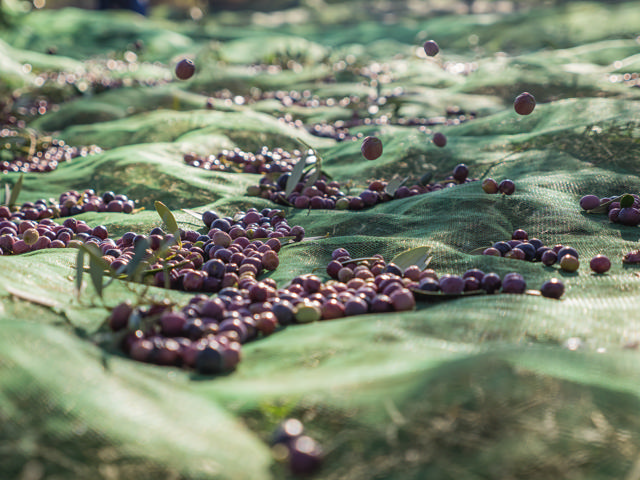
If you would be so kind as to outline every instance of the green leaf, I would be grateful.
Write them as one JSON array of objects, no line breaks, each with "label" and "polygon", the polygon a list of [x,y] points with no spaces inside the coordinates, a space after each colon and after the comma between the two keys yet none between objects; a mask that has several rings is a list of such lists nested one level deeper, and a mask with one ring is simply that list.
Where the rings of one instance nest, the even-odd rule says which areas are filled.
[{"label": "green leaf", "polygon": [[285,196],[287,197],[291,194],[302,177],[306,164],[307,156],[307,152],[305,152],[298,161],[291,172],[290,176],[287,180],[285,191]]},{"label": "green leaf", "polygon": [[458,298],[463,297],[479,295],[488,295],[484,290],[478,290],[463,292],[459,294],[447,294],[440,292],[435,292],[431,291],[421,290],[417,288],[411,288],[411,292],[412,291],[416,300],[433,301],[449,300]]},{"label": "green leaf", "polygon": [[80,249],[85,251],[89,255],[90,259],[94,259],[96,261],[101,265],[103,270],[107,270],[110,268],[109,263],[102,258],[102,253],[100,249],[96,245],[92,244],[81,244]]},{"label": "green leaf", "polygon": [[182,211],[200,220],[202,220],[202,214],[201,214],[189,209],[184,209],[183,207]]},{"label": "green leaf", "polygon": [[485,250],[490,247],[479,247],[469,252],[469,255],[482,255],[484,251]]},{"label": "green leaf", "polygon": [[172,213],[166,205],[159,201],[155,201],[154,205],[157,212],[165,224],[170,233],[179,236],[179,228],[176,219]]},{"label": "green leaf", "polygon": [[82,248],[78,249],[76,264],[76,280],[75,285],[76,289],[76,293],[79,298],[82,286],[82,278],[84,270],[84,256],[85,252]]},{"label": "green leaf", "polygon": [[11,188],[9,184],[7,183],[5,183],[4,201],[3,202],[4,205],[9,206],[9,200],[11,193]]},{"label": "green leaf", "polygon": [[285,203],[287,205],[293,207],[294,205],[290,202],[287,199],[284,195],[283,193],[279,192],[275,195],[277,195],[279,199]]},{"label": "green leaf", "polygon": [[410,177],[405,177],[404,179],[400,177],[396,177],[389,181],[385,190],[389,195],[393,196],[398,188],[404,184],[408,179]]},{"label": "green leaf", "polygon": [[305,184],[305,188],[312,186],[313,186],[320,176],[320,170],[317,166],[313,169],[313,173],[310,176]]},{"label": "green leaf", "polygon": [[104,269],[100,265],[93,257],[90,257],[90,277],[95,290],[100,298],[102,298],[103,288],[103,277]]},{"label": "green leaf", "polygon": [[143,240],[138,241],[134,251],[134,256],[128,264],[127,273],[127,279],[132,280],[138,279],[141,275],[141,273],[144,269],[144,265],[143,261],[147,255],[146,251],[150,246],[150,242],[147,238],[141,239]]},{"label": "green leaf", "polygon": [[[457,294],[447,294],[440,292],[421,290],[417,288],[411,288],[412,291],[416,300],[433,301],[450,300],[458,298],[480,295],[487,295],[486,291],[479,289],[480,290],[467,291]],[[530,290],[525,290],[524,294],[531,296],[541,296],[541,292],[537,290]],[[513,295],[506,293],[496,293],[492,296],[503,295]]]},{"label": "green leaf", "polygon": [[623,208],[627,208],[632,207],[635,199],[631,194],[625,194],[621,197],[620,202],[620,207]]},{"label": "green leaf", "polygon": [[24,176],[22,173],[16,183],[11,190],[11,193],[9,199],[8,206],[11,207],[15,205],[16,203],[21,190]]},{"label": "green leaf", "polygon": [[108,263],[102,258],[102,254],[100,250],[97,246],[89,244],[83,244],[80,249],[89,254],[89,271],[91,280],[95,290],[101,298],[104,289],[103,282],[103,278],[104,272],[110,268]]},{"label": "green leaf", "polygon": [[426,246],[423,246],[408,250],[397,255],[392,259],[390,263],[393,263],[403,270],[413,265],[417,265],[421,270],[424,269],[430,260],[429,255],[431,248]]},{"label": "green leaf", "polygon": [[315,154],[315,149],[299,137],[296,137],[295,139],[307,152],[310,150],[314,151]]}]

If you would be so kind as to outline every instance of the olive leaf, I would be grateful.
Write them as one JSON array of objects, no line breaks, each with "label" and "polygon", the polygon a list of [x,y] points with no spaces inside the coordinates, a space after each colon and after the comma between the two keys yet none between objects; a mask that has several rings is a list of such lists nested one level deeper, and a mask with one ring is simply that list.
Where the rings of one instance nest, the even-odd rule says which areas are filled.
[{"label": "olive leaf", "polygon": [[403,270],[413,265],[417,265],[423,271],[431,260],[429,254],[432,248],[425,246],[418,247],[408,250],[397,255],[392,259],[390,263],[393,263]]},{"label": "olive leaf", "polygon": [[24,176],[22,173],[16,182],[16,183],[11,190],[11,191],[8,202],[8,206],[11,207],[15,205],[16,203],[21,190]]},{"label": "olive leaf", "polygon": [[202,220],[202,214],[201,214],[189,209],[184,209],[183,207],[182,211],[200,220]]},{"label": "olive leaf", "polygon": [[410,177],[405,177],[404,179],[400,177],[396,177],[389,181],[385,190],[389,195],[393,196],[398,188],[404,184],[408,179]]},{"label": "olive leaf", "polygon": [[312,186],[313,186],[320,176],[320,170],[317,165],[313,168],[313,169],[311,174],[306,182],[304,187],[306,188]]},{"label": "olive leaf", "polygon": [[305,152],[300,158],[296,164],[291,172],[289,177],[286,182],[285,195],[287,197],[291,194],[302,177],[306,164],[307,156]]},{"label": "olive leaf", "polygon": [[170,233],[179,236],[179,228],[176,221],[175,217],[166,205],[159,201],[155,201],[154,205],[157,212],[165,224]]},{"label": "olive leaf", "polygon": [[312,186],[321,174],[329,180],[333,180],[332,176],[322,169],[322,163],[324,160],[322,156],[317,152],[317,150],[309,145],[301,139],[297,138],[296,140],[309,151],[311,151],[315,159],[315,164],[311,168],[308,173],[314,168],[315,168],[314,176],[314,181],[308,180],[305,187]]},{"label": "olive leaf", "polygon": [[141,274],[145,267],[145,265],[143,262],[147,254],[146,250],[150,247],[150,242],[147,238],[143,238],[137,242],[134,252],[134,256],[129,263],[126,271],[128,280],[134,280],[140,278]]},{"label": "olive leaf", "polygon": [[469,252],[469,255],[482,255],[485,250],[490,247],[479,247]]},{"label": "olive leaf", "polygon": [[290,202],[287,199],[282,193],[278,192],[279,193],[276,193],[278,200],[284,202],[286,205],[291,206],[293,207],[294,205]]},{"label": "olive leaf", "polygon": [[635,199],[631,194],[624,194],[620,199],[620,207],[623,208],[627,208],[632,207]]},{"label": "olive leaf", "polygon": [[412,291],[416,300],[435,301],[445,300],[449,300],[457,298],[478,295],[488,295],[484,290],[477,290],[464,292],[457,294],[447,294],[440,292],[429,291],[416,288],[409,289]]},{"label": "olive leaf", "polygon": [[373,262],[378,261],[381,259],[374,257],[363,257],[359,258],[351,258],[342,262],[338,262],[343,265],[356,264],[360,262],[370,261]]},{"label": "olive leaf", "polygon": [[[325,236],[306,237],[299,242],[293,241],[294,237],[291,236],[287,237],[277,238],[281,241],[282,245],[282,248],[289,247],[298,247],[304,244],[304,243],[311,242],[323,239],[330,238],[329,234],[323,235]],[[283,243],[284,240],[292,240],[288,243]]]},{"label": "olive leaf", "polygon": [[79,299],[81,291],[82,285],[82,278],[84,270],[84,257],[85,251],[82,249],[78,249],[76,261],[76,280],[75,284],[76,294]]},{"label": "olive leaf", "polygon": [[103,288],[103,273],[110,268],[108,263],[102,258],[102,254],[99,248],[95,245],[87,244],[83,244],[80,248],[80,250],[84,250],[89,256],[89,272],[94,288],[98,294],[98,296],[102,298]]},{"label": "olive leaf", "polygon": [[315,152],[314,148],[312,147],[307,143],[299,137],[296,137],[295,140],[307,151],[311,150]]},{"label": "olive leaf", "polygon": [[92,259],[101,266],[103,271],[105,270],[109,270],[110,266],[108,262],[102,258],[102,253],[100,249],[97,245],[93,244],[82,244],[79,248],[89,255],[90,259]]},{"label": "olive leaf", "polygon": [[5,183],[4,201],[4,205],[9,206],[9,200],[11,193],[11,188],[9,184],[7,183]]}]

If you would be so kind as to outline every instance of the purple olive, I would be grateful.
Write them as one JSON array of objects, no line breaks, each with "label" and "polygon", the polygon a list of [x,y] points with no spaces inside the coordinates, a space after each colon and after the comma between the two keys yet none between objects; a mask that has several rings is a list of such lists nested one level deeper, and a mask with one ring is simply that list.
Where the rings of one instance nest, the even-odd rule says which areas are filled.
[{"label": "purple olive", "polygon": [[401,288],[393,291],[389,296],[395,310],[398,311],[405,311],[414,309],[416,304],[414,295],[409,289],[405,288]]},{"label": "purple olive", "polygon": [[640,224],[640,210],[633,207],[626,208],[621,208],[618,213],[616,221],[624,225],[631,226],[636,226]]},{"label": "purple olive", "polygon": [[[322,319],[326,320],[338,318],[343,317],[347,314],[347,307],[335,299],[330,299],[321,304]],[[348,314],[354,314],[353,312]]]},{"label": "purple olive", "polygon": [[501,286],[502,282],[499,276],[495,273],[486,273],[481,282],[481,286],[486,292],[491,294],[498,290]]},{"label": "purple olive", "polygon": [[524,92],[518,95],[514,101],[514,110],[520,115],[528,115],[533,112],[536,105],[536,102],[534,96],[528,92]]},{"label": "purple olive", "polygon": [[549,266],[554,265],[557,261],[557,254],[552,250],[547,250],[542,254],[541,258],[541,262],[546,266]]},{"label": "purple olive", "polygon": [[468,177],[469,171],[468,167],[464,164],[459,164],[454,168],[453,173],[453,178],[460,183],[464,183]]},{"label": "purple olive", "polygon": [[440,277],[439,283],[441,291],[445,294],[460,294],[464,291],[465,285],[465,281],[461,277],[454,275],[444,275]]},{"label": "purple olive", "polygon": [[597,207],[601,204],[600,202],[600,198],[595,195],[586,195],[581,198],[580,203],[580,207],[585,210],[591,210]]},{"label": "purple olive", "polygon": [[559,280],[554,278],[542,284],[540,291],[543,297],[559,299],[563,294],[565,289],[564,284]]},{"label": "purple olive", "polygon": [[499,192],[504,194],[506,195],[510,195],[514,193],[515,191],[515,184],[512,180],[508,179],[506,179],[501,181],[498,187]]},{"label": "purple olive", "polygon": [[175,71],[176,77],[182,80],[186,80],[192,77],[195,72],[195,66],[192,60],[188,59],[183,59],[175,66]]},{"label": "purple olive", "polygon": [[383,146],[381,141],[378,137],[368,136],[363,141],[361,147],[361,152],[364,157],[368,160],[374,160],[378,158],[382,155],[383,151]]},{"label": "purple olive", "polygon": [[610,269],[611,265],[611,261],[604,255],[596,255],[591,259],[590,264],[590,268],[596,273],[601,274],[606,272]]},{"label": "purple olive", "polygon": [[160,319],[160,323],[162,334],[168,336],[176,336],[180,335],[187,320],[185,315],[180,312],[164,312]]},{"label": "purple olive", "polygon": [[423,48],[427,56],[433,57],[439,53],[439,47],[437,43],[433,40],[428,40],[423,44]]},{"label": "purple olive", "polygon": [[380,294],[374,297],[371,302],[371,311],[374,313],[383,313],[392,311],[394,308],[393,302],[389,296]]},{"label": "purple olive", "polygon": [[434,144],[435,145],[439,147],[445,147],[447,143],[447,139],[445,135],[440,132],[437,132],[433,134],[432,140]]},{"label": "purple olive", "polygon": [[521,274],[515,273],[510,273],[505,275],[502,282],[502,291],[506,293],[523,294],[526,290],[526,283],[524,279]]}]

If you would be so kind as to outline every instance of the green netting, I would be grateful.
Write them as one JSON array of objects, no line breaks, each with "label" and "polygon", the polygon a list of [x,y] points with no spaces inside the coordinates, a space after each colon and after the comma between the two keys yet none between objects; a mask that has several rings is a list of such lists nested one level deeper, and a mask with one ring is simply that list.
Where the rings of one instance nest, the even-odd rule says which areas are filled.
[{"label": "green netting", "polygon": [[[159,199],[173,209],[181,227],[204,229],[180,208],[217,210],[225,214],[272,203],[244,195],[257,175],[213,172],[185,166],[182,155],[190,150],[205,155],[235,146],[251,152],[262,146],[298,148],[297,137],[319,149],[327,172],[358,190],[370,180],[399,174],[416,180],[427,170],[440,179],[463,161],[475,177],[512,178],[518,188],[513,196],[486,195],[476,183],[386,203],[364,211],[306,211],[285,207],[289,224],[303,225],[308,235],[328,237],[283,248],[279,267],[269,275],[281,285],[296,275],[322,268],[339,245],[358,257],[381,253],[388,259],[409,248],[427,245],[433,257],[430,266],[441,273],[461,273],[472,266],[502,274],[519,270],[534,290],[550,277],[562,277],[567,289],[561,302],[528,295],[475,296],[444,302],[420,303],[414,312],[364,316],[292,327],[245,346],[237,372],[209,379],[184,370],[145,365],[102,350],[91,341],[111,306],[136,296],[142,287],[115,281],[101,302],[86,283],[82,297],[74,297],[75,251],[42,251],[0,259],[0,422],[0,478],[181,478],[276,479],[290,475],[271,456],[266,440],[281,419],[297,415],[325,448],[326,458],[318,479],[637,478],[640,439],[638,351],[624,347],[640,340],[640,278],[637,267],[621,264],[622,254],[637,248],[639,229],[611,224],[605,216],[583,214],[577,203],[584,193],[606,196],[639,191],[640,90],[609,76],[637,70],[639,2],[579,3],[507,15],[401,17],[374,22],[355,2],[334,6],[363,21],[349,26],[329,24],[331,12],[275,27],[246,23],[241,15],[213,17],[201,25],[77,10],[35,11],[0,33],[0,80],[11,87],[31,87],[34,77],[20,66],[28,61],[35,71],[74,68],[87,56],[104,56],[143,38],[149,59],[170,63],[175,54],[190,52],[206,66],[186,83],[120,89],[74,99],[30,123],[75,145],[98,144],[105,153],[62,164],[50,174],[26,174],[20,200],[54,197],[69,189],[113,190],[136,199],[145,210],[137,214],[88,213],[78,216],[92,225],[106,224],[112,236],[162,225],[152,206]],[[355,94],[365,97],[376,90],[365,77],[345,71],[334,83],[323,82],[333,63],[351,53],[354,64],[390,63],[392,74],[382,93],[400,85],[405,92],[395,116],[444,116],[449,105],[476,112],[479,118],[461,124],[424,129],[392,125],[353,127],[352,134],[378,134],[384,143],[384,156],[371,163],[360,157],[360,142],[321,139],[277,120],[285,112],[309,122],[351,118],[351,108],[306,109],[268,100],[242,106],[216,99],[214,110],[204,110],[206,99],[222,86],[244,95],[250,88],[311,90],[322,98]],[[564,273],[553,267],[469,253],[509,236],[518,227],[548,244],[564,243],[579,249],[582,265],[578,273]],[[279,55],[305,64],[301,72],[286,69],[272,75],[251,71],[245,62],[283,62]],[[541,101],[532,115],[518,118],[509,106],[513,97],[527,88]],[[587,260],[599,252],[610,256],[614,266],[605,276],[589,273]],[[433,36],[443,51],[436,61],[415,56],[416,45]],[[477,62],[477,69],[465,76],[441,66],[446,63]],[[190,294],[151,288],[152,295],[186,303]],[[434,130],[447,134],[448,145],[440,150],[429,141]],[[60,58],[39,55],[55,42]],[[583,342],[576,352],[564,346],[574,336]],[[470,34],[477,35],[479,50],[469,47]],[[6,174],[1,179],[14,184],[18,175]],[[159,79],[167,68],[156,64]]]}]

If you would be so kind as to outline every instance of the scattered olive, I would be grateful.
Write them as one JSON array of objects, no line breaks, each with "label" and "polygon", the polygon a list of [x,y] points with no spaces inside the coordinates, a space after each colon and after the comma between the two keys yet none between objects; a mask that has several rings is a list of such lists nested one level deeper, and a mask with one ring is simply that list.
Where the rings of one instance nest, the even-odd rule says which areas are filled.
[{"label": "scattered olive", "polygon": [[361,151],[363,156],[368,160],[374,160],[380,157],[383,152],[383,148],[382,143],[380,139],[376,137],[368,136],[363,141],[361,147]]},{"label": "scattered olive", "polygon": [[542,284],[540,289],[541,295],[545,297],[559,299],[563,294],[565,289],[564,285],[559,279],[554,278]]},{"label": "scattered olive", "polygon": [[606,273],[611,267],[611,262],[607,256],[599,254],[593,257],[590,261],[590,267],[592,271],[599,274]]},{"label": "scattered olive", "polygon": [[437,43],[433,40],[429,40],[424,43],[423,47],[425,52],[428,56],[432,57],[438,54],[439,52],[439,47]]},{"label": "scattered olive", "polygon": [[436,132],[433,136],[432,140],[435,145],[439,147],[445,147],[447,143],[447,139],[445,135],[440,132]]},{"label": "scattered olive", "polygon": [[175,71],[176,77],[182,80],[186,80],[190,78],[194,75],[195,71],[195,65],[192,60],[188,59],[183,59],[176,64]]},{"label": "scattered olive", "polygon": [[534,96],[528,92],[524,92],[518,95],[514,101],[514,108],[516,112],[520,115],[528,115],[533,112],[536,104]]}]

